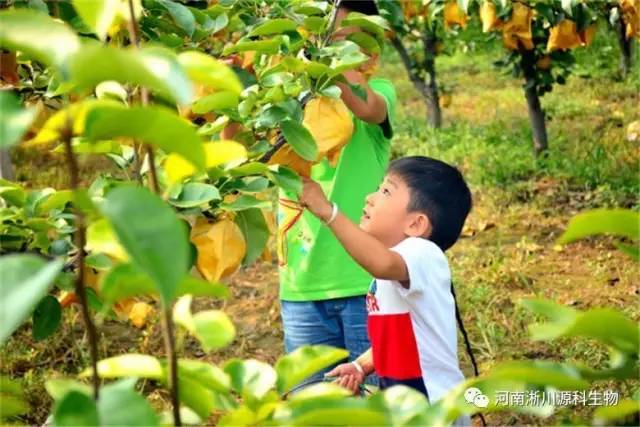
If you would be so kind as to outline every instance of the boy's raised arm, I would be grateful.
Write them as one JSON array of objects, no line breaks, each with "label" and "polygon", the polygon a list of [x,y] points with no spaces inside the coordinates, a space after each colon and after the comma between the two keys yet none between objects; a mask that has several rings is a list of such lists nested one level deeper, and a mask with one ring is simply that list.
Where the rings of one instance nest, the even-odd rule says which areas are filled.
[{"label": "boy's raised arm", "polygon": [[[402,257],[397,253],[389,249],[377,239],[361,229],[348,218],[339,212],[329,226],[336,237],[354,260],[373,276],[379,279],[405,282],[409,279],[406,265]],[[322,221],[327,222],[332,215],[333,207],[324,194],[320,186],[316,182],[303,177],[303,190],[300,200],[301,205],[307,208]]]},{"label": "boy's raised arm", "polygon": [[368,123],[375,124],[379,124],[383,122],[387,116],[387,107],[383,98],[371,89],[362,73],[354,70],[343,72],[344,77],[350,84],[359,85],[366,91],[366,100],[355,94],[348,84],[340,83],[337,84],[342,91],[341,98],[344,103],[353,113],[358,118]]}]

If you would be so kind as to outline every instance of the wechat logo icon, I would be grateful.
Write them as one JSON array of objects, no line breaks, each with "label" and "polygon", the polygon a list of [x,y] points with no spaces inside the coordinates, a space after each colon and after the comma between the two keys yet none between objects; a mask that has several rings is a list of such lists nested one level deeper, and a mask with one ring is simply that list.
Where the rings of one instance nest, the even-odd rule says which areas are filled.
[{"label": "wechat logo icon", "polygon": [[474,387],[470,387],[465,391],[464,396],[466,402],[475,406],[479,408],[486,408],[489,403],[489,398],[485,395],[484,395],[480,389]]}]

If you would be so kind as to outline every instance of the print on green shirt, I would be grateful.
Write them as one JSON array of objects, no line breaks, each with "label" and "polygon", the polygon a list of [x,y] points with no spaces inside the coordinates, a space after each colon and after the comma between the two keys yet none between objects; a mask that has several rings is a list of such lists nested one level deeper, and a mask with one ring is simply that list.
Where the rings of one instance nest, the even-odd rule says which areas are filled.
[{"label": "print on green shirt", "polygon": [[[372,277],[353,260],[328,228],[323,226],[320,221],[307,211],[302,212],[289,208],[288,200],[298,200],[295,196],[281,192],[277,215],[279,228],[286,227],[284,247],[286,254],[286,263],[280,264],[280,296],[283,301],[312,301],[360,295],[365,295]],[[384,136],[382,128],[354,118],[354,132],[350,141],[343,149],[336,167],[331,167],[326,158],[312,168],[311,177],[320,184],[329,199],[337,204],[341,212],[355,222],[359,222],[367,195],[375,191],[384,176],[390,158],[390,140]],[[396,99],[395,89],[387,79],[371,79],[368,86],[386,100],[389,123],[393,123]]]}]

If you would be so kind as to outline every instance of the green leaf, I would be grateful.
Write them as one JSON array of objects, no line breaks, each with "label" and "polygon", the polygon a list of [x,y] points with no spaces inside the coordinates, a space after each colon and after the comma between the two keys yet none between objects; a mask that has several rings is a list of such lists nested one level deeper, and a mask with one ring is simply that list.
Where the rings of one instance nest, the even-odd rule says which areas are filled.
[{"label": "green leaf", "polygon": [[295,12],[305,15],[323,15],[327,12],[328,6],[328,2],[324,1],[306,1],[299,4],[295,4],[294,8]]},{"label": "green leaf", "polygon": [[2,301],[3,308],[0,314],[0,344],[4,343],[7,338],[14,332],[29,315],[42,298],[48,291],[63,266],[63,259],[57,260],[48,263],[43,259],[35,255],[27,254],[7,255],[0,258],[0,270],[2,274],[0,282],[0,301]]},{"label": "green leaf", "polygon": [[375,38],[364,32],[357,32],[351,34],[347,36],[347,40],[349,40],[355,43],[361,47],[364,51],[370,54],[379,54],[381,50],[381,46]]},{"label": "green leaf", "polygon": [[0,150],[12,146],[20,141],[36,116],[36,110],[32,108],[23,109],[18,98],[13,92],[4,90],[0,92]]},{"label": "green leaf", "polygon": [[68,393],[56,404],[53,415],[53,426],[100,426],[98,411],[95,401],[90,397],[78,391],[73,390]]},{"label": "green leaf", "polygon": [[180,208],[190,208],[199,206],[214,200],[221,200],[220,194],[217,188],[213,185],[201,183],[187,183],[182,186],[182,190],[177,197],[169,199],[169,203]]},{"label": "green leaf", "polygon": [[254,262],[263,252],[269,238],[269,230],[265,220],[263,212],[259,209],[252,208],[238,212],[235,218],[235,221],[241,229],[247,244],[247,250],[242,263],[248,265]]},{"label": "green leaf", "polygon": [[259,162],[249,162],[242,165],[233,168],[228,171],[231,176],[236,177],[241,177],[255,175],[262,175],[266,174],[269,168],[266,164]]},{"label": "green leaf", "polygon": [[92,392],[91,386],[72,379],[64,378],[59,378],[57,379],[50,379],[45,382],[45,389],[54,400],[57,401],[61,400],[68,393],[73,390],[84,394],[90,396]]},{"label": "green leaf", "polygon": [[290,31],[296,31],[297,24],[293,20],[286,18],[277,18],[275,19],[270,19],[258,25],[252,29],[249,33],[249,37],[281,34]]},{"label": "green leaf", "polygon": [[215,402],[216,394],[192,378],[180,375],[178,380],[179,386],[178,390],[180,402],[191,409],[202,419],[207,419],[215,408]]},{"label": "green leaf", "polygon": [[636,413],[640,412],[640,401],[629,399],[620,400],[615,406],[601,406],[596,409],[593,414],[594,421],[592,425],[625,425],[620,421]]},{"label": "green leaf", "polygon": [[117,0],[72,0],[73,6],[86,25],[93,30],[96,35],[102,40],[105,40],[109,28],[112,24],[117,15],[121,3]]},{"label": "green leaf", "polygon": [[326,18],[322,17],[315,16],[311,16],[304,19],[304,27],[309,31],[317,34],[323,32],[325,29],[327,22]]},{"label": "green leaf", "polygon": [[193,315],[190,308],[192,297],[186,294],[175,303],[173,315],[175,322],[183,327],[198,339],[205,351],[222,348],[232,342],[235,336],[235,328],[229,318],[224,312],[217,310],[211,310],[199,312]]},{"label": "green leaf", "polygon": [[311,133],[301,124],[292,120],[285,120],[280,124],[280,128],[286,140],[291,146],[296,153],[306,160],[315,161],[318,154],[317,146]]},{"label": "green leaf", "polygon": [[267,200],[259,200],[253,196],[247,195],[242,195],[232,202],[230,203],[224,203],[220,204],[220,208],[224,210],[231,211],[240,211],[253,208],[267,209],[271,207],[271,202]]},{"label": "green leaf", "polygon": [[228,316],[223,311],[217,310],[208,310],[196,313],[193,317],[193,322],[195,329],[195,333],[202,345],[204,350],[208,352],[215,349],[219,349],[225,347],[231,343],[235,337],[235,328]]},{"label": "green leaf", "polygon": [[533,340],[550,340],[562,337],[572,337],[579,336],[593,338],[626,353],[637,354],[640,343],[640,329],[637,324],[618,311],[606,308],[597,308],[582,312],[575,311],[570,313],[567,308],[549,301],[544,301],[544,307],[537,301],[524,301],[523,305],[538,314],[544,315],[550,318],[551,322],[529,325],[529,331]]},{"label": "green leaf", "polygon": [[25,204],[27,197],[25,190],[17,184],[0,178],[0,197],[6,201],[10,205],[21,207]]},{"label": "green leaf", "polygon": [[217,392],[226,393],[231,389],[231,382],[229,377],[223,370],[209,362],[204,362],[196,360],[184,359],[178,359],[178,366],[179,376],[192,379],[205,387]]},{"label": "green leaf", "polygon": [[30,407],[25,400],[16,396],[10,395],[2,395],[2,397],[0,400],[0,420],[2,420],[19,415],[25,414],[29,412]]},{"label": "green leaf", "polygon": [[[107,273],[102,282],[100,292],[104,301],[107,306],[126,298],[136,296],[157,294],[157,290],[152,281],[147,275],[132,265],[127,263],[118,265]],[[183,278],[178,287],[177,294],[179,296],[190,294],[194,296],[202,296],[224,298],[229,297],[229,290],[224,284],[216,282],[210,282],[189,276]]]},{"label": "green leaf", "polygon": [[20,384],[16,381],[4,376],[0,376],[0,420],[4,420],[11,417],[28,413],[30,408],[24,398]]},{"label": "green leaf", "polygon": [[274,54],[278,53],[282,40],[279,35],[271,39],[252,41],[242,41],[228,47],[223,50],[223,55],[226,56],[235,52],[256,51],[256,54]]},{"label": "green leaf", "polygon": [[554,362],[530,361],[516,361],[512,362],[504,362],[493,369],[490,374],[491,378],[502,378],[514,381],[541,386],[550,386],[562,390],[581,390],[589,388],[589,382],[581,378],[578,371],[575,367]]},{"label": "green leaf", "polygon": [[187,51],[178,55],[178,60],[192,81],[213,89],[224,91],[229,91],[238,96],[244,88],[238,77],[231,67],[212,57],[201,52],[193,51]]},{"label": "green leaf", "polygon": [[176,24],[190,37],[192,37],[195,30],[196,22],[194,15],[187,7],[179,3],[169,0],[155,0],[160,4],[164,6],[169,13]]},{"label": "green leaf", "polygon": [[[128,377],[135,377],[162,380],[165,376],[165,371],[157,358],[148,355],[140,354],[127,354],[104,359],[99,361],[97,366],[99,377],[106,379],[110,379]],[[88,368],[79,375],[82,377],[87,377],[92,375],[92,369]]]},{"label": "green leaf", "polygon": [[247,360],[232,359],[225,364],[224,371],[230,376],[232,388],[244,398],[259,400],[263,397],[275,386],[277,377],[274,369],[268,364],[251,359]]},{"label": "green leaf", "polygon": [[46,295],[40,302],[36,308],[33,315],[33,324],[32,333],[35,340],[40,341],[48,337],[56,330],[60,323],[62,315],[61,307],[58,299],[51,295]]},{"label": "green leaf", "polygon": [[79,90],[91,89],[103,81],[114,81],[143,86],[163,97],[185,105],[191,102],[193,94],[190,80],[173,52],[168,49],[156,47],[137,49],[130,48],[124,49],[92,43],[83,46],[82,50],[72,58],[70,65],[72,79]]},{"label": "green leaf", "polygon": [[195,129],[189,122],[179,117],[167,108],[155,106],[129,108],[119,105],[100,105],[90,110],[86,119],[86,137],[95,140],[100,140],[118,137],[125,137],[134,138],[162,149],[167,152],[175,152],[201,169],[205,168],[205,156],[202,142]]},{"label": "green leaf", "polygon": [[187,231],[172,209],[159,197],[145,188],[125,186],[110,190],[101,209],[111,224],[120,242],[130,256],[133,263],[135,265],[152,278],[164,303],[167,307],[176,295],[180,281],[186,276],[189,268],[189,247]]},{"label": "green leaf", "polygon": [[287,167],[283,166],[275,166],[278,169],[270,171],[269,176],[281,189],[287,192],[291,192],[295,194],[300,194],[302,191],[302,181],[299,175],[294,171]]},{"label": "green leaf", "polygon": [[623,209],[598,209],[579,214],[573,217],[570,221],[567,229],[562,236],[558,239],[558,243],[562,244],[569,243],[590,236],[602,234],[609,234],[628,238],[636,241],[640,240],[640,212]]},{"label": "green leaf", "polygon": [[121,380],[103,387],[98,402],[98,411],[100,418],[101,426],[154,426],[158,425],[158,417],[149,403],[144,397],[134,391],[136,378]]},{"label": "green leaf", "polygon": [[284,411],[274,416],[275,420],[285,425],[321,425],[325,426],[336,425],[373,426],[390,425],[385,413],[376,409],[366,399],[346,398],[331,396],[326,396],[314,399],[294,400],[287,403]]},{"label": "green leaf", "polygon": [[349,354],[347,350],[321,345],[301,347],[279,359],[275,366],[278,377],[277,389],[281,393],[285,393],[308,377],[317,372],[342,360],[347,359]]},{"label": "green leaf", "polygon": [[128,99],[128,94],[125,88],[119,83],[115,81],[103,81],[96,86],[95,92],[98,99],[109,99],[118,101],[126,104]]},{"label": "green leaf", "polygon": [[640,261],[640,248],[637,246],[628,245],[620,242],[615,242],[614,244],[618,250],[619,250],[627,255],[636,261]]},{"label": "green leaf", "polygon": [[383,38],[385,30],[390,30],[387,21],[382,17],[375,15],[367,15],[357,12],[351,12],[346,18],[341,21],[341,28],[355,26],[361,28],[362,30],[372,34],[379,38]]},{"label": "green leaf", "polygon": [[42,215],[46,214],[52,210],[56,209],[60,209],[64,208],[66,204],[71,202],[73,199],[73,190],[61,190],[47,195],[43,198],[37,201],[35,204],[34,210],[36,215]]},{"label": "green leaf", "polygon": [[61,70],[68,58],[80,49],[80,43],[78,37],[73,30],[66,25],[40,12],[22,9],[0,11],[0,48],[24,52],[27,56],[31,57],[47,65],[54,66]]},{"label": "green leaf", "polygon": [[239,99],[238,95],[228,91],[224,91],[203,97],[194,102],[191,108],[194,113],[199,114],[204,114],[212,111],[216,111],[234,108],[238,105]]}]

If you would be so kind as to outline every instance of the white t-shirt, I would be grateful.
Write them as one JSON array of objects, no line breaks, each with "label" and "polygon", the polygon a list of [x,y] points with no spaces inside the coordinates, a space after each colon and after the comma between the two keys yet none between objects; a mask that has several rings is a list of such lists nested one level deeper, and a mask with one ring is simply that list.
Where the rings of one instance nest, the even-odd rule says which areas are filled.
[{"label": "white t-shirt", "polygon": [[456,385],[465,380],[459,366],[457,352],[457,332],[454,301],[451,291],[451,275],[447,259],[439,247],[431,241],[421,238],[409,237],[391,249],[401,255],[406,264],[410,282],[409,290],[405,288],[397,281],[374,279],[367,297],[368,327],[372,349],[374,366],[383,388],[398,384],[407,385],[424,392],[432,403],[438,400]]}]

